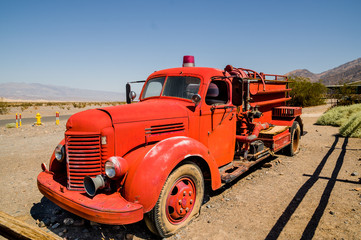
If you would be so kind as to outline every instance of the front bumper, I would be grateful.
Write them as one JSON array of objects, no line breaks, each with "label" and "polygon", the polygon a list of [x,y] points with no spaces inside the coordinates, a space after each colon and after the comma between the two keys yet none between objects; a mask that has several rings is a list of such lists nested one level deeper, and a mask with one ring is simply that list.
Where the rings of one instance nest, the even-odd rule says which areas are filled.
[{"label": "front bumper", "polygon": [[37,182],[39,190],[43,195],[56,204],[66,210],[86,219],[96,222],[106,224],[112,224],[119,225],[137,222],[143,219],[143,206],[135,203],[129,202],[122,197],[119,192],[113,193],[108,195],[106,194],[98,194],[91,198],[86,193],[77,191],[70,191],[65,187],[54,180],[52,172],[44,171],[38,175]]}]

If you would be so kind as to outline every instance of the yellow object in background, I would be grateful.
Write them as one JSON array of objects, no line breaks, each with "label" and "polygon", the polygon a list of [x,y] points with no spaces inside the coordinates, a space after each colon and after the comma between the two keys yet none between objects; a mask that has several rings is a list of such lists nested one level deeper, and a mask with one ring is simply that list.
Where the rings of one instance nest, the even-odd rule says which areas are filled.
[{"label": "yellow object in background", "polygon": [[56,125],[59,125],[59,113],[57,110],[56,115]]},{"label": "yellow object in background", "polygon": [[38,113],[36,114],[36,118],[37,122],[36,120],[36,125],[41,125],[42,124],[41,121],[41,117],[40,113]]},{"label": "yellow object in background", "polygon": [[18,128],[18,114],[16,112],[16,128]]},{"label": "yellow object in background", "polygon": [[21,112],[19,115],[19,127],[23,126],[22,125],[21,118]]}]

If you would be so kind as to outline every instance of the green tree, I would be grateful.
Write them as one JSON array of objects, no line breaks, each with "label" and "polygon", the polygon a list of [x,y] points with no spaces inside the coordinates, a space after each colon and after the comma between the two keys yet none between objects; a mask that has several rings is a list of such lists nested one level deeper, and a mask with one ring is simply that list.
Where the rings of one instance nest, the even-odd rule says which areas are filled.
[{"label": "green tree", "polygon": [[311,83],[309,79],[310,78],[300,77],[290,77],[289,80],[290,81],[289,86],[292,89],[290,93],[292,99],[290,102],[291,105],[296,106],[300,106],[304,107],[309,106],[314,106],[318,105],[325,104],[325,95],[327,91],[327,88],[323,84],[319,82]]}]

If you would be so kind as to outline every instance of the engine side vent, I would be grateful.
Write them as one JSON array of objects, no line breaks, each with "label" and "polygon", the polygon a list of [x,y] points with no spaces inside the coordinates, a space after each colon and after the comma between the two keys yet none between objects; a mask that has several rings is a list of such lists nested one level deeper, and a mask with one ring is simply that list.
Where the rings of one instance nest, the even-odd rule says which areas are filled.
[{"label": "engine side vent", "polygon": [[100,136],[98,135],[66,135],[67,171],[67,188],[70,190],[75,190],[84,191],[83,180],[85,176],[93,177],[97,175],[101,174],[101,157],[102,159]]},{"label": "engine side vent", "polygon": [[151,126],[150,128],[146,128],[145,131],[146,135],[155,135],[167,133],[171,133],[183,131],[185,130],[184,124],[182,123],[172,123],[174,124],[159,125]]}]

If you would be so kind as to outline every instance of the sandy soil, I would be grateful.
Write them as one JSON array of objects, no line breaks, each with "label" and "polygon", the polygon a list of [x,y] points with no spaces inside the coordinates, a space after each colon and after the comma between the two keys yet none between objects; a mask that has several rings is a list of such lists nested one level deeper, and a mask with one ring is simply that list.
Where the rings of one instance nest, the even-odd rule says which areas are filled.
[{"label": "sandy soil", "polygon": [[[201,215],[185,228],[169,239],[302,239],[309,239],[361,239],[361,139],[350,139],[337,136],[338,128],[313,125],[318,118],[328,106],[320,106],[304,109],[303,119],[307,133],[301,140],[301,151],[296,157],[278,156],[268,160],[272,163],[272,167],[267,168],[260,165],[236,181],[215,192],[207,194],[201,210]],[[123,226],[100,225],[83,220],[61,209],[42,196],[37,189],[36,180],[42,162],[48,162],[53,149],[64,136],[65,122],[61,122],[59,126],[49,123],[43,126],[34,127],[30,125],[24,125],[18,129],[7,129],[2,125],[0,129],[0,210],[36,226],[45,223],[43,230],[50,231],[68,239],[151,239],[155,237],[146,229],[144,222]],[[66,226],[69,217],[76,222]],[[71,109],[72,114],[80,109]],[[50,113],[56,109],[47,109]]]}]

